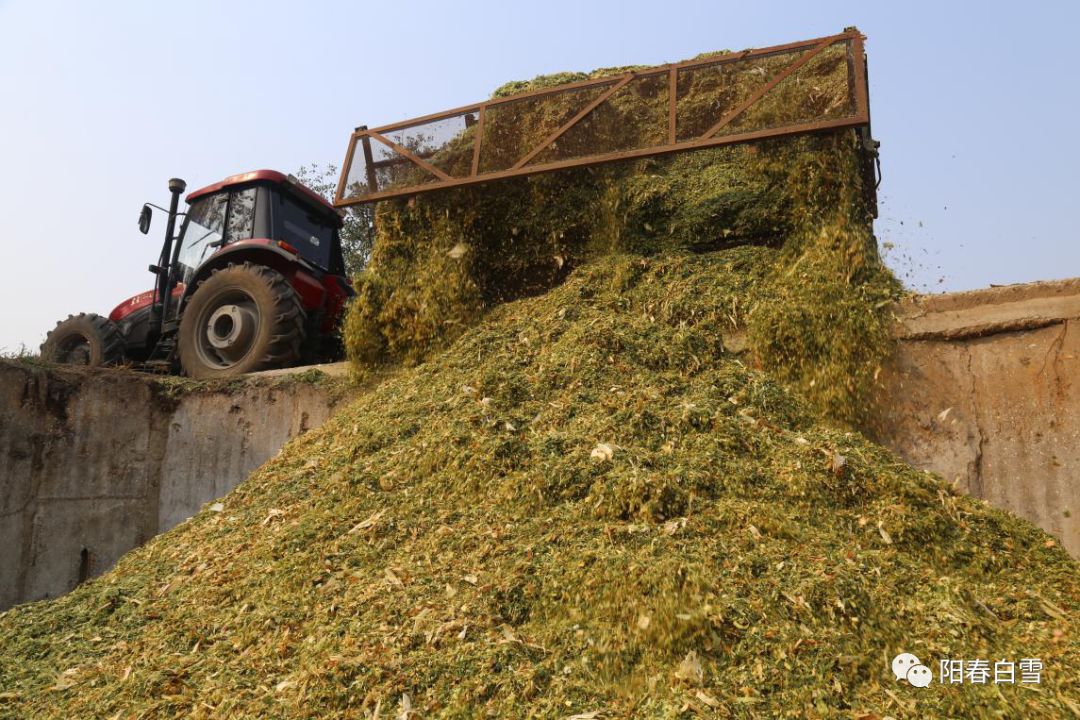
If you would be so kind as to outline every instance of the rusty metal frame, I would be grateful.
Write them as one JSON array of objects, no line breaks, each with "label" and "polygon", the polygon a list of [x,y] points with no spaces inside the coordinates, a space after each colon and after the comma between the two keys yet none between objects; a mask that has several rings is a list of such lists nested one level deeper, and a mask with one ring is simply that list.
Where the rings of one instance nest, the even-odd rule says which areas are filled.
[{"label": "rusty metal frame", "polygon": [[[537,155],[547,148],[566,132],[601,104],[609,99],[619,90],[625,86],[636,76],[631,73],[621,77],[616,83],[582,109],[572,118],[548,136],[512,166],[510,170],[518,170],[524,166]],[[476,147],[482,143],[482,136],[477,135]]]},{"label": "rusty metal frame", "polygon": [[[334,205],[341,207],[496,180],[664,154],[870,124],[863,35],[856,28],[850,28],[837,35],[639,70],[617,75],[565,84],[495,99],[369,129],[365,126],[358,127],[351,136],[338,184]],[[667,143],[637,149],[604,153],[533,165],[528,163],[634,79],[662,74],[668,75]],[[717,137],[717,133],[750,108],[776,86],[827,48],[838,43],[847,43],[849,51],[849,95],[854,99],[854,113],[846,117],[789,124],[769,129],[732,133]],[[679,70],[715,66],[798,51],[806,50],[696,139],[677,141],[677,87]],[[506,170],[480,172],[480,161],[486,115],[491,107],[575,89],[610,86]],[[478,114],[473,143],[470,175],[454,178],[432,165],[424,158],[386,137],[388,133],[469,114]],[[343,197],[357,144],[362,144],[370,186],[376,185],[375,170],[378,166],[410,162],[436,178],[434,182],[373,192],[350,198]],[[385,145],[401,157],[373,163],[370,147],[372,140]]]}]

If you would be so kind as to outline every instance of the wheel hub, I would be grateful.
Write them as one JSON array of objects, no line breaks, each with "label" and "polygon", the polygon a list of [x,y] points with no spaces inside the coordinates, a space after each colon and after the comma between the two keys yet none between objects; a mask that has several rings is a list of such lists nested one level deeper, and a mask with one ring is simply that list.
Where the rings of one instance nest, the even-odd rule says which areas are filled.
[{"label": "wheel hub", "polygon": [[209,342],[216,348],[223,350],[227,350],[242,346],[246,348],[254,334],[257,320],[249,309],[235,304],[228,304],[220,307],[212,314],[207,323],[207,334]]},{"label": "wheel hub", "polygon": [[204,321],[200,354],[212,365],[220,368],[229,367],[243,358],[250,350],[256,338],[259,322],[258,313],[251,303],[240,300],[219,305]]}]

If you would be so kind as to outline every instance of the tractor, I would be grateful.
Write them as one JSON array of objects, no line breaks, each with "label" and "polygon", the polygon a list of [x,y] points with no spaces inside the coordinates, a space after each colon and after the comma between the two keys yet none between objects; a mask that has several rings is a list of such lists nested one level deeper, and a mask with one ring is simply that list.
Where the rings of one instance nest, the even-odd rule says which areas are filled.
[{"label": "tractor", "polygon": [[184,374],[199,379],[227,378],[249,372],[339,358],[341,353],[338,328],[346,303],[355,294],[346,275],[340,237],[342,218],[334,206],[290,176],[265,169],[232,176],[186,195],[187,212],[179,212],[179,201],[187,186],[176,177],[167,184],[172,197],[168,210],[147,202],[139,215],[139,231],[149,233],[154,208],[168,214],[160,260],[148,268],[156,277],[154,288],[123,301],[106,317],[88,312],[68,317],[51,330],[41,348],[44,359],[60,363],[100,366],[127,364],[140,368]]}]

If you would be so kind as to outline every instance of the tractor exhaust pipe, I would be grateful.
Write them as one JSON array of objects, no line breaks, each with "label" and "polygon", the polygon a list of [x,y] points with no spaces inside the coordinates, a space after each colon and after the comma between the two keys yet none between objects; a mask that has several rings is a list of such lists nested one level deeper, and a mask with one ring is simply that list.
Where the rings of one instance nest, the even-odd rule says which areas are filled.
[{"label": "tractor exhaust pipe", "polygon": [[170,201],[169,214],[166,230],[166,243],[170,248],[174,240],[174,234],[180,196],[186,190],[186,184],[184,180],[177,178],[171,178],[168,183],[168,188],[172,196]]},{"label": "tractor exhaust pipe", "polygon": [[171,178],[168,182],[168,187],[171,197],[164,244],[158,266],[159,270],[151,321],[151,327],[160,328],[160,323],[167,318],[172,287],[173,270],[171,261],[180,196],[186,189],[186,182],[178,178]]}]

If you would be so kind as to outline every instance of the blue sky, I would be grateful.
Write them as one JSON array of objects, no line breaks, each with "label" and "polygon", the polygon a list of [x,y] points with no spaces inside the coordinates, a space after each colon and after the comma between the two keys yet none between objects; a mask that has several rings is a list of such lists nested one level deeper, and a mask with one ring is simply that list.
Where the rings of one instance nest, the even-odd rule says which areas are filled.
[{"label": "blue sky", "polygon": [[1080,90],[1073,47],[1080,18],[1078,3],[816,2],[502,2],[128,2],[62,3],[45,0],[0,0],[0,244],[7,262],[0,290],[0,348],[36,347],[56,320],[79,310],[107,314],[119,301],[152,285],[146,267],[159,253],[162,225],[142,237],[134,224],[142,201],[167,202],[166,180],[179,175],[195,188],[247,169],[267,167],[289,172],[311,162],[340,163],[350,129],[359,124],[377,125],[479,100],[504,81],[563,70],[676,61],[710,50],[757,47],[831,34],[856,24],[868,37],[874,133],[881,142],[884,177],[878,237],[894,245],[889,260],[911,288],[939,291],[1080,275],[1080,245],[1074,217],[1080,167]]}]

